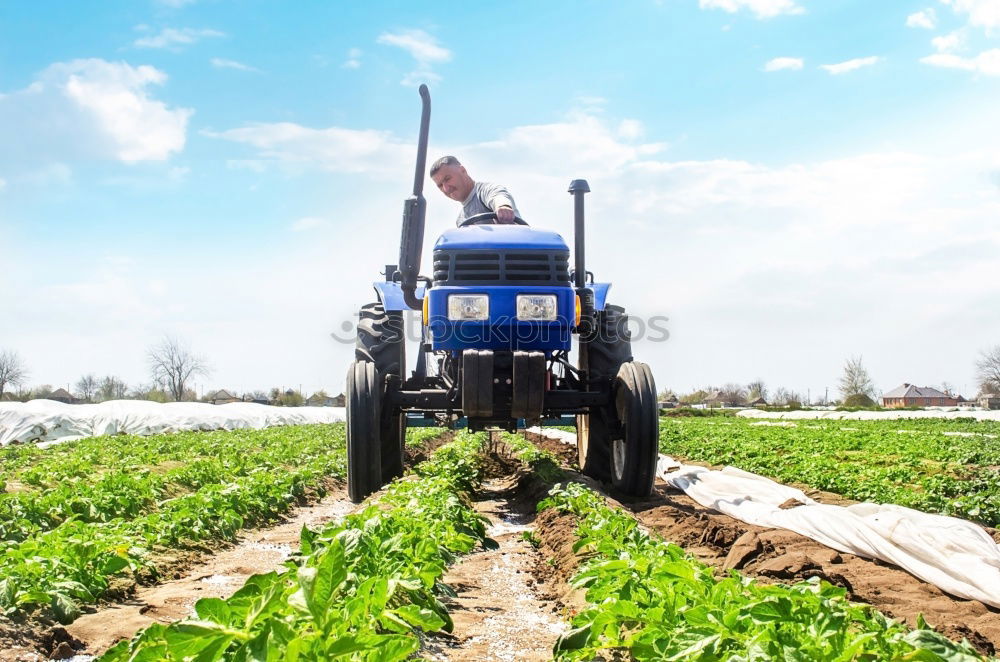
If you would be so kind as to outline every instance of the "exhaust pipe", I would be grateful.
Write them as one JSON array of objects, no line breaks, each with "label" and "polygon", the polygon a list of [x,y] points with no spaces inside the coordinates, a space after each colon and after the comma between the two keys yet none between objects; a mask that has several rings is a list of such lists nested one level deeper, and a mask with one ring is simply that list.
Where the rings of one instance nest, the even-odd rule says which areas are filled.
[{"label": "exhaust pipe", "polygon": [[592,291],[586,287],[585,248],[585,229],[584,196],[591,191],[585,179],[576,179],[571,182],[568,191],[574,198],[574,243],[575,273],[574,284],[581,301],[581,317],[578,330],[582,340],[590,336],[594,328],[594,303]]},{"label": "exhaust pipe", "polygon": [[422,84],[418,89],[422,102],[422,108],[417,157],[412,195],[405,201],[404,206],[399,264],[401,287],[404,300],[411,309],[420,310],[423,303],[415,294],[419,273],[423,243],[426,209],[426,201],[422,194],[425,173],[430,114],[430,97],[428,87]]}]

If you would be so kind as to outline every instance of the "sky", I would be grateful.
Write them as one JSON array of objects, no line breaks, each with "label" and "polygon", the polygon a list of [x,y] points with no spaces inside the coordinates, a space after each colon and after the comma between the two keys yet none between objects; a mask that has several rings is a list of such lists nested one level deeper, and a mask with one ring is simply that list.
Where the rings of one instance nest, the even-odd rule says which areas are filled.
[{"label": "sky", "polygon": [[[703,386],[759,380],[816,397],[834,395],[846,359],[860,356],[879,389],[948,383],[967,396],[976,393],[976,356],[1000,340],[1000,0],[681,0],[467,3],[222,0],[97,0],[66,3],[0,2],[0,350],[17,351],[29,371],[28,385],[72,386],[82,374],[115,375],[134,386],[150,382],[147,349],[169,335],[207,359],[212,372],[195,380],[198,391],[285,388],[341,392],[354,347],[332,339],[374,295],[371,285],[397,256],[402,204],[412,185],[420,107],[416,85],[428,83],[433,100],[429,158],[455,153],[476,179],[506,184],[529,224],[558,231],[572,244],[571,179],[587,178],[587,268],[613,285],[608,300],[625,307],[635,319],[634,355],[652,366],[658,387],[684,392]],[[434,238],[453,224],[458,208],[427,183],[426,271]],[[644,332],[653,316],[668,318],[669,338]]]}]

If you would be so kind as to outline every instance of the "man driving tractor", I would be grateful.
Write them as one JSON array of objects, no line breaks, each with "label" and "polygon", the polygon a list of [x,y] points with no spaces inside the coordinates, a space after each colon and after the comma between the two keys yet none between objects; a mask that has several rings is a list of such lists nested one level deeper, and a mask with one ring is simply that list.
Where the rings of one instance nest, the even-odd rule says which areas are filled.
[{"label": "man driving tractor", "polygon": [[[492,212],[496,214],[495,224],[513,224],[520,216],[512,197],[506,188],[498,184],[474,181],[456,157],[448,155],[440,158],[433,163],[429,172],[430,176],[440,190],[448,197],[461,203],[463,207],[455,224],[460,226],[467,219],[474,216]],[[482,222],[490,223],[495,221],[491,219]]]}]

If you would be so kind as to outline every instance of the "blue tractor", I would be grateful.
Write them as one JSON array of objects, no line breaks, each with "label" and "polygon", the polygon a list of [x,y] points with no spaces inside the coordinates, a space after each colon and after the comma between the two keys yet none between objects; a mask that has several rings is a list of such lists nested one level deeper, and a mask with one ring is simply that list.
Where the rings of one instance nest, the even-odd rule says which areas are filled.
[{"label": "blue tractor", "polygon": [[[355,359],[348,371],[346,392],[349,496],[357,503],[403,472],[403,444],[408,424],[514,430],[522,426],[554,421],[577,426],[578,465],[584,474],[609,483],[625,495],[646,496],[651,492],[655,474],[659,420],[653,375],[646,364],[633,361],[624,308],[606,303],[610,283],[596,283],[584,265],[584,195],[590,190],[585,180],[573,180],[569,187],[575,206],[574,269],[570,269],[570,248],[559,234],[529,227],[520,218],[512,225],[497,225],[494,214],[481,214],[442,234],[434,246],[432,276],[419,276],[426,204],[423,194],[431,101],[426,86],[421,86],[422,112],[413,193],[405,202],[399,264],[386,266],[385,281],[374,284],[378,299],[360,309]],[[404,312],[421,310],[422,326],[415,371],[406,375]],[[577,348],[575,366],[569,359],[575,336]]]}]

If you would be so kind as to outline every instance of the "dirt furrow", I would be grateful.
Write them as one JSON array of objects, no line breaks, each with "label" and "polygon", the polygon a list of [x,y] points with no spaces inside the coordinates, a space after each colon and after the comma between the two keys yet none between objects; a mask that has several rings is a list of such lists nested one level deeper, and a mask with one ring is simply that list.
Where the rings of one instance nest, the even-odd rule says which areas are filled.
[{"label": "dirt furrow", "polygon": [[544,559],[525,535],[536,540],[534,505],[545,489],[523,473],[517,463],[492,454],[488,459],[493,478],[487,481],[476,498],[476,509],[491,521],[487,534],[498,544],[497,549],[478,551],[466,556],[449,569],[442,580],[458,594],[446,600],[454,623],[454,631],[449,635],[436,635],[425,638],[422,656],[431,660],[538,661],[551,659],[553,643],[566,627],[560,604],[550,599],[533,574],[536,567],[544,563]]}]

